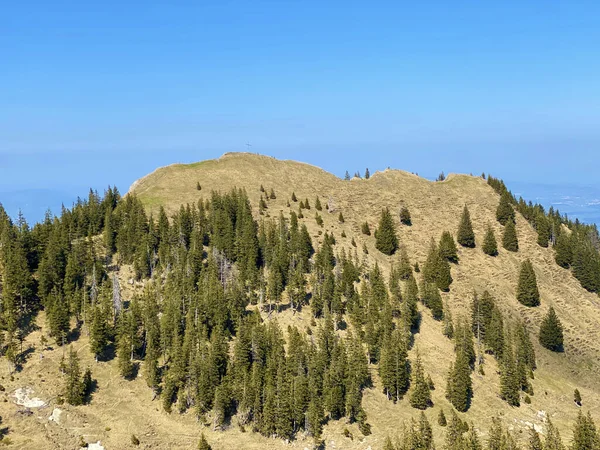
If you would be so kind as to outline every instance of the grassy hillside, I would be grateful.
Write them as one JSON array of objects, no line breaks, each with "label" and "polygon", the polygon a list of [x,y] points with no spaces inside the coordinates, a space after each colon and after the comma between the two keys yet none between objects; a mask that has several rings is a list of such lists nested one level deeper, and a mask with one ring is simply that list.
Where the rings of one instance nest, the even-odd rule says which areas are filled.
[{"label": "grassy hillside", "polygon": [[[473,249],[459,248],[459,264],[452,266],[453,283],[448,293],[441,293],[456,318],[470,313],[470,303],[474,292],[490,291],[506,316],[525,319],[534,342],[538,366],[533,383],[535,393],[530,403],[515,409],[499,398],[499,379],[495,359],[487,355],[485,375],[473,374],[474,399],[470,410],[461,417],[475,425],[485,437],[493,414],[498,415],[517,437],[526,437],[528,428],[535,424],[543,432],[545,417],[551,417],[566,441],[571,439],[571,427],[579,410],[572,400],[574,388],[581,390],[585,410],[589,409],[596,420],[600,419],[600,300],[597,295],[585,291],[571,273],[555,264],[552,248],[542,248],[536,242],[536,232],[522,216],[516,217],[520,252],[510,253],[499,247],[499,255],[493,259],[482,252],[481,245],[486,228],[491,225],[500,244],[502,228],[494,216],[500,198],[483,178],[452,174],[444,182],[432,182],[403,171],[389,170],[375,174],[369,179],[342,180],[314,166],[241,152],[194,164],[164,167],[137,181],[130,189],[156,217],[161,205],[170,213],[176,212],[181,205],[208,198],[213,190],[225,192],[235,186],[246,190],[259,220],[258,209],[262,185],[268,194],[272,188],[278,198],[269,200],[264,217],[288,216],[291,210],[298,211],[298,203],[291,202],[292,192],[301,200],[308,199],[312,207],[301,221],[307,225],[315,246],[319,244],[325,231],[332,232],[337,240],[336,251],[356,252],[370,265],[378,264],[386,275],[397,256],[387,257],[375,249],[375,237],[361,234],[361,224],[367,220],[374,231],[382,208],[389,207],[396,222],[400,244],[405,246],[413,263],[424,264],[431,239],[438,241],[443,231],[450,231],[455,237],[463,207],[468,205],[478,245]],[[64,411],[60,424],[47,422],[61,387],[52,381],[64,349],[45,350],[43,360],[36,353],[14,378],[3,377],[6,399],[18,387],[29,386],[51,406],[30,416],[18,415],[12,402],[0,403],[0,415],[9,421],[15,448],[74,448],[82,435],[88,442],[101,440],[106,449],[136,448],[129,443],[132,432],[139,437],[143,448],[195,448],[200,432],[204,432],[214,448],[308,448],[313,441],[301,438],[289,444],[231,426],[226,432],[215,432],[197,423],[192,414],[164,413],[141,378],[128,382],[119,377],[116,361],[95,363],[87,348],[85,332],[74,344],[85,366],[91,365],[99,385],[91,404],[83,407],[59,406]],[[381,449],[385,437],[397,433],[403,421],[418,416],[406,399],[394,404],[383,395],[376,369],[371,368],[375,387],[366,391],[362,401],[374,434],[364,438],[355,424],[348,427],[343,421],[329,423],[323,432],[327,448]],[[453,343],[442,335],[442,323],[434,321],[425,309],[422,324],[410,356],[419,349],[426,370],[431,376],[437,388],[433,393],[434,407],[425,412],[433,425],[441,407],[448,413],[452,407],[444,396],[448,368],[454,360]],[[565,329],[565,353],[553,353],[540,347],[537,342],[538,327],[549,306],[554,307]],[[525,308],[515,298],[520,263],[527,258],[533,262],[541,296],[541,307]],[[263,314],[265,320],[277,320],[284,330],[291,323],[304,330],[311,322],[309,307],[298,313],[288,310],[272,315]],[[122,266],[120,276],[125,299],[142,289],[142,283],[128,284],[132,269]],[[412,216],[412,227],[401,225],[397,216],[401,206],[407,206]],[[314,203],[318,195],[323,205],[323,228],[316,223]],[[40,331],[29,334],[24,345],[39,345]],[[443,429],[434,425],[434,433],[441,447]],[[45,322],[42,313],[36,321],[44,332]],[[343,436],[345,426],[353,434],[353,439]],[[337,220],[340,210],[346,221],[342,224]],[[363,243],[369,254],[363,254]]]}]

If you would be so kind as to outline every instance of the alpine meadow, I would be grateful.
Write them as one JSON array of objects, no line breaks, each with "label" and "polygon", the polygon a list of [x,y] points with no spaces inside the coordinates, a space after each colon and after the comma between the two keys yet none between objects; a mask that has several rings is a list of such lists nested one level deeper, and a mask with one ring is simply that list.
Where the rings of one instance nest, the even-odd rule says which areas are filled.
[{"label": "alpine meadow", "polygon": [[440,176],[435,182],[397,169],[377,172],[349,167],[344,180],[309,164],[248,153],[228,153],[217,159],[162,167],[135,182],[125,195],[113,187],[97,192],[31,226],[21,215],[14,220],[0,207],[0,388],[1,444],[20,449],[96,448],[115,449],[246,449],[497,450],[600,450],[600,281],[600,237],[596,225],[588,225],[514,195],[503,181],[489,174]]}]

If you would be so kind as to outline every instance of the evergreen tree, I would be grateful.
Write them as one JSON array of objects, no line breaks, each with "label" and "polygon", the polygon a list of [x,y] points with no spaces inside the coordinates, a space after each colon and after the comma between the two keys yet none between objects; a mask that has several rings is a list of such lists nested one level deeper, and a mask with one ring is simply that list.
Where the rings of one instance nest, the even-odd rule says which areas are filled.
[{"label": "evergreen tree", "polygon": [[403,206],[400,210],[400,219],[401,223],[405,225],[410,226],[412,225],[411,215],[407,207]]},{"label": "evergreen tree", "polygon": [[573,244],[570,237],[565,232],[561,232],[558,236],[554,245],[555,253],[555,260],[558,265],[564,268],[569,268],[573,261]]},{"label": "evergreen tree", "polygon": [[383,253],[387,255],[391,255],[394,254],[398,247],[398,240],[394,223],[388,207],[382,211],[378,228],[375,232],[376,244],[376,248]]},{"label": "evergreen tree", "polygon": [[365,177],[365,179],[369,179],[370,177],[370,173],[368,168],[366,168],[365,173],[364,179]]},{"label": "evergreen tree", "polygon": [[541,440],[538,432],[532,427],[529,429],[528,450],[543,450],[543,448]]},{"label": "evergreen tree", "polygon": [[552,351],[562,351],[563,345],[563,328],[561,323],[557,316],[553,307],[550,307],[540,326],[539,337],[539,341],[542,346]]},{"label": "evergreen tree", "polygon": [[574,427],[573,436],[572,450],[600,450],[600,439],[597,433],[595,424],[589,412],[586,417],[580,410]]},{"label": "evergreen tree", "polygon": [[506,223],[503,235],[502,242],[503,247],[507,250],[513,252],[517,252],[519,247],[518,244],[518,240],[516,230],[516,226],[514,222],[509,220]]},{"label": "evergreen tree", "polygon": [[458,411],[463,412],[469,410],[472,394],[471,369],[469,363],[469,358],[464,352],[459,350],[456,356],[455,362],[451,367],[448,376],[448,380],[446,393],[446,397]]},{"label": "evergreen tree", "polygon": [[496,218],[501,224],[505,226],[509,222],[515,222],[515,213],[511,203],[511,198],[509,192],[504,192],[500,197],[500,201],[496,211]]},{"label": "evergreen tree", "polygon": [[411,390],[409,399],[412,407],[417,409],[424,410],[431,406],[432,406],[430,390],[426,380],[420,356],[419,356],[418,351],[416,357],[412,370]]},{"label": "evergreen tree", "polygon": [[518,407],[520,404],[520,395],[521,385],[513,352],[511,346],[507,346],[503,353],[501,364],[501,372],[500,376],[501,386],[501,390],[500,394],[502,399],[506,401],[509,405]]},{"label": "evergreen tree", "polygon": [[456,245],[452,236],[449,231],[444,231],[442,235],[440,240],[439,247],[440,256],[448,261],[452,263],[458,263],[458,257]]},{"label": "evergreen tree", "polygon": [[582,404],[582,400],[581,395],[578,389],[575,389],[574,394],[574,402],[579,406],[583,405]]},{"label": "evergreen tree", "polygon": [[548,243],[551,238],[552,231],[550,222],[544,213],[540,212],[536,215],[535,226],[538,234],[537,241],[538,245],[544,247],[548,247]]},{"label": "evergreen tree", "polygon": [[64,394],[65,401],[70,404],[75,406],[83,404],[84,398],[84,386],[82,382],[79,358],[76,352],[70,346],[68,361],[65,372],[66,380]]},{"label": "evergreen tree", "polygon": [[440,409],[440,411],[438,415],[438,425],[440,425],[442,427],[446,427],[447,425],[447,420],[443,409]]},{"label": "evergreen tree", "polygon": [[471,248],[475,248],[475,236],[474,234],[469,211],[465,204],[462,215],[457,234],[457,240],[460,245],[464,247]]},{"label": "evergreen tree", "polygon": [[368,222],[364,222],[361,227],[361,230],[363,234],[370,236],[371,234],[370,228]]},{"label": "evergreen tree", "polygon": [[482,249],[484,253],[490,256],[498,256],[498,251],[497,244],[493,230],[489,225],[484,238],[483,246],[482,244]]},{"label": "evergreen tree", "polygon": [[396,328],[389,337],[384,337],[379,363],[379,372],[386,395],[395,402],[400,400],[408,389],[409,381],[409,373],[407,359],[406,346],[402,335],[400,331]]},{"label": "evergreen tree", "polygon": [[342,224],[345,222],[344,216],[343,215],[341,211],[340,210],[338,217],[338,222]]},{"label": "evergreen tree", "polygon": [[544,443],[544,450],[566,450],[563,443],[559,432],[553,424],[549,417],[548,419],[547,424],[547,430],[546,437]]},{"label": "evergreen tree", "polygon": [[537,285],[536,275],[532,264],[530,260],[525,260],[521,265],[517,289],[517,300],[522,304],[529,307],[539,306],[540,302],[540,297]]},{"label": "evergreen tree", "polygon": [[198,450],[211,450],[212,448],[209,444],[205,437],[204,433],[202,433],[198,444]]}]

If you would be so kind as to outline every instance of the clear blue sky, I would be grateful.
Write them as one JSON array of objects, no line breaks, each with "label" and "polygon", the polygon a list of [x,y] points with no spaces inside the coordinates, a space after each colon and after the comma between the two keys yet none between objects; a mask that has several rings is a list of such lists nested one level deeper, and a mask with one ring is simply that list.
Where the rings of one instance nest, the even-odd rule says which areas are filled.
[{"label": "clear blue sky", "polygon": [[21,192],[25,189],[43,189],[55,203],[60,195],[66,203],[89,186],[100,188],[113,183],[125,192],[132,181],[161,165],[216,157],[227,151],[244,151],[246,142],[253,144],[252,151],[310,162],[342,176],[345,170],[401,168],[432,177],[439,172],[491,172],[509,181],[597,186],[600,148],[600,35],[598,2],[535,1],[475,2],[348,2],[277,1],[101,2],[30,1],[3,4],[0,31],[0,202],[45,200],[44,195]]}]

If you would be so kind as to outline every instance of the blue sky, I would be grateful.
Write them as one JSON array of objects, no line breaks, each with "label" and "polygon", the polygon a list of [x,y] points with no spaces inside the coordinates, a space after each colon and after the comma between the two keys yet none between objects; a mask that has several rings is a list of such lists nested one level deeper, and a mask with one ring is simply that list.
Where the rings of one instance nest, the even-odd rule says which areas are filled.
[{"label": "blue sky", "polygon": [[[403,168],[432,178],[440,172],[490,172],[518,185],[526,198],[543,197],[548,204],[576,189],[583,205],[598,200],[597,156],[600,145],[600,61],[598,57],[600,5],[595,2],[351,2],[228,2],[95,2],[28,2],[3,4],[0,47],[0,203],[32,205],[31,219],[39,218],[39,211],[85,194],[88,186],[100,189],[111,183],[126,191],[131,182],[160,165],[216,157],[227,151],[244,151],[249,141],[252,151],[310,162],[342,176],[345,170]],[[538,187],[552,185],[554,194]],[[600,213],[591,219],[600,222]]]}]

